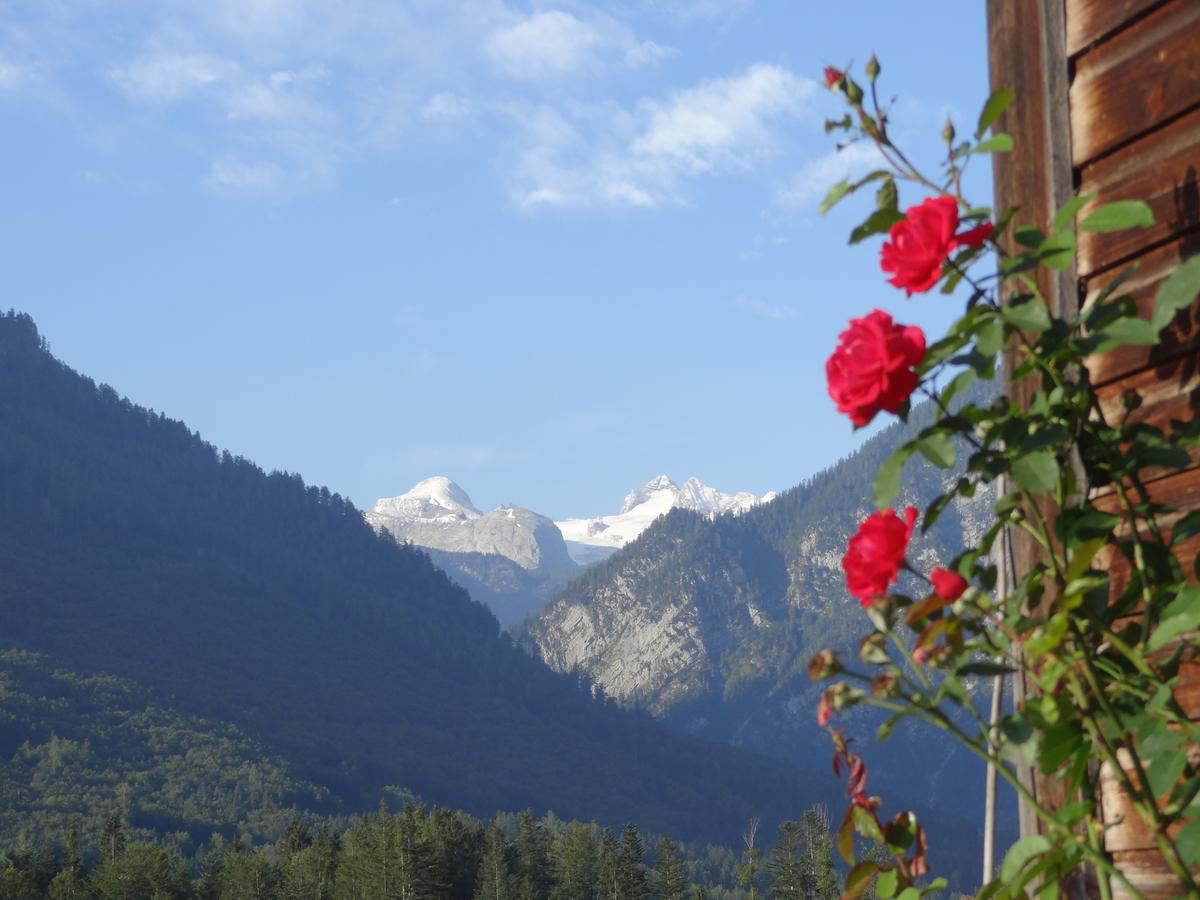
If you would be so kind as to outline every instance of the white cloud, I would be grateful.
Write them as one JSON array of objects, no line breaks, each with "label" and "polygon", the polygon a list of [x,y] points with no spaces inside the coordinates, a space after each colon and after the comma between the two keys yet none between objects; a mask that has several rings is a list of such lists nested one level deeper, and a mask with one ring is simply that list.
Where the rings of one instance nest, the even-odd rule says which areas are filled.
[{"label": "white cloud", "polygon": [[737,307],[758,316],[777,321],[793,319],[799,316],[799,310],[789,305],[773,305],[756,298],[748,298],[740,295],[736,300]]},{"label": "white cloud", "polygon": [[237,67],[227,60],[200,52],[179,52],[157,48],[133,61],[110,70],[110,76],[130,99],[153,103],[169,103],[177,101],[193,93],[228,79],[236,72]]},{"label": "white cloud", "polygon": [[439,92],[430,97],[421,107],[420,114],[423,119],[432,121],[461,119],[471,114],[472,108],[472,102],[467,98],[452,92]]},{"label": "white cloud", "polygon": [[779,205],[790,208],[806,208],[814,211],[831,186],[841,180],[863,175],[884,163],[875,145],[863,142],[857,142],[806,163],[787,183],[776,192],[775,200]]},{"label": "white cloud", "polygon": [[15,90],[22,86],[30,77],[29,69],[12,61],[0,56],[0,91],[10,91]]},{"label": "white cloud", "polygon": [[643,0],[642,6],[648,12],[658,14],[677,22],[686,23],[736,17],[746,13],[754,6],[754,0]]},{"label": "white cloud", "polygon": [[705,81],[696,87],[674,94],[666,104],[648,103],[650,125],[631,147],[635,154],[668,158],[689,171],[697,173],[723,167],[744,165],[771,149],[772,133],[769,123],[776,115],[799,113],[815,90],[815,84],[775,65],[757,64],[741,75]]},{"label": "white cloud", "polygon": [[266,78],[246,80],[231,89],[224,102],[226,113],[230,120],[295,123],[318,120],[328,115],[317,102],[305,95],[303,85],[321,80],[321,75],[317,72],[299,73],[282,70],[270,73]]},{"label": "white cloud", "polygon": [[272,162],[263,162],[249,163],[235,157],[225,156],[214,161],[210,169],[207,181],[211,186],[239,191],[267,191],[279,188],[285,183],[286,174],[283,168]]},{"label": "white cloud", "polygon": [[682,186],[685,180],[702,174],[744,169],[775,151],[781,121],[805,113],[816,90],[811,83],[775,65],[756,65],[737,75],[704,81],[661,100],[641,100],[631,111],[614,104],[566,107],[509,105],[508,112],[518,126],[508,170],[515,204],[521,208],[557,206],[649,207],[683,200]]},{"label": "white cloud", "polygon": [[598,71],[607,63],[614,62],[630,68],[637,68],[657,61],[673,53],[670,49],[649,41],[641,41],[625,26],[608,16],[598,16],[586,21],[564,10],[551,10],[536,13],[513,24],[498,28],[488,35],[483,46],[484,54],[503,74],[516,79],[533,80],[566,76],[585,71]]}]

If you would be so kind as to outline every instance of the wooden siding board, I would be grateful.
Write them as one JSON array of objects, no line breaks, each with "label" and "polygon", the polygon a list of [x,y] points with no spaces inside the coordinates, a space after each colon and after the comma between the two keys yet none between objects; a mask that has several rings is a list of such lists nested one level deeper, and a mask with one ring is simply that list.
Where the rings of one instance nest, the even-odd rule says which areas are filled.
[{"label": "wooden siding board", "polygon": [[1200,4],[1192,0],[1172,0],[1104,43],[1101,47],[1079,58],[1070,91],[1072,160],[1079,167],[1159,124],[1200,104]]},{"label": "wooden siding board", "polygon": [[1076,56],[1095,42],[1112,34],[1137,16],[1166,2],[1166,0],[1066,0],[1066,49],[1069,56]]},{"label": "wooden siding board", "polygon": [[[1078,232],[1078,269],[1081,278],[1118,264],[1143,250],[1200,229],[1200,107],[1163,128],[1153,131],[1118,151],[1082,168],[1080,192],[1097,194],[1096,203],[1106,203],[1121,200],[1142,200],[1150,205],[1156,224],[1146,229],[1130,229],[1108,233]],[[1081,213],[1085,217],[1092,207]]]},{"label": "wooden siding board", "polygon": [[[1190,378],[1196,363],[1181,362],[1180,358],[1200,349],[1200,302],[1187,309],[1182,310],[1164,332],[1161,344],[1152,347],[1127,345],[1090,358],[1086,364],[1093,384],[1101,385],[1151,367],[1159,378],[1165,380]],[[1139,268],[1123,284],[1120,291],[1134,300],[1140,316],[1149,319],[1153,313],[1155,297],[1162,283],[1182,261],[1200,253],[1200,232],[1196,232],[1156,249],[1133,260]],[[1091,279],[1086,282],[1089,302],[1120,273],[1117,269]]]}]

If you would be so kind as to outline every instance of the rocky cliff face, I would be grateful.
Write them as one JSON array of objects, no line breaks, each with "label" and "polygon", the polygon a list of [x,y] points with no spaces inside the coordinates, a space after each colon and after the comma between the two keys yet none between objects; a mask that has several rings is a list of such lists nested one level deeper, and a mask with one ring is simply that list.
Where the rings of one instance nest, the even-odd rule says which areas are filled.
[{"label": "rocky cliff face", "polygon": [[[519,635],[524,645],[557,670],[584,672],[603,692],[628,705],[641,707],[689,732],[745,746],[806,765],[827,765],[829,743],[814,725],[818,691],[803,670],[812,651],[828,645],[852,651],[867,625],[856,602],[846,594],[840,563],[848,536],[871,508],[870,487],[876,468],[905,434],[898,426],[880,434],[852,456],[775,499],[735,517],[712,518],[678,509],[651,525],[639,539],[573,581]],[[920,789],[956,808],[975,797],[983,775],[964,786],[974,765],[946,745],[898,733],[899,755],[932,775]],[[967,541],[974,541],[989,524],[990,498],[980,497],[953,505],[929,533],[914,543],[911,557],[927,569],[956,555]],[[958,476],[913,463],[905,474],[906,493],[897,503],[925,506]],[[858,714],[862,729],[864,737],[874,730],[868,714]]]}]

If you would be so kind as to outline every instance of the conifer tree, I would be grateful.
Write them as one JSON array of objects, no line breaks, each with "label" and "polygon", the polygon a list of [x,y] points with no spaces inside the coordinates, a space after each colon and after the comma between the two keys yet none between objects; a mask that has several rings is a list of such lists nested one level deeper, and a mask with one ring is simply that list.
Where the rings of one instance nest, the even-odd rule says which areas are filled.
[{"label": "conifer tree", "polygon": [[618,854],[618,900],[644,900],[647,894],[647,876],[644,862],[645,850],[636,824],[628,823],[624,829]]},{"label": "conifer tree", "polygon": [[673,841],[664,837],[657,847],[652,883],[654,896],[659,900],[685,900],[688,893],[688,882],[683,862]]},{"label": "conifer tree", "polygon": [[548,838],[544,827],[535,819],[531,810],[527,809],[518,814],[516,844],[517,880],[517,900],[543,900],[548,896],[550,879],[548,852]]},{"label": "conifer tree", "polygon": [[475,900],[511,900],[514,896],[511,883],[510,851],[503,833],[497,824],[493,823],[488,830],[485,838],[484,849],[476,880]]},{"label": "conifer tree", "polygon": [[117,814],[110,814],[106,820],[101,833],[100,850],[100,855],[102,862],[107,862],[118,858],[125,852],[126,840],[123,824]]},{"label": "conifer tree", "polygon": [[564,830],[554,847],[554,861],[555,883],[551,896],[554,900],[590,900],[596,895],[598,852],[595,839],[595,825],[571,824]]},{"label": "conifer tree", "polygon": [[620,859],[620,847],[611,829],[605,827],[601,836],[597,878],[597,895],[600,900],[621,900]]}]

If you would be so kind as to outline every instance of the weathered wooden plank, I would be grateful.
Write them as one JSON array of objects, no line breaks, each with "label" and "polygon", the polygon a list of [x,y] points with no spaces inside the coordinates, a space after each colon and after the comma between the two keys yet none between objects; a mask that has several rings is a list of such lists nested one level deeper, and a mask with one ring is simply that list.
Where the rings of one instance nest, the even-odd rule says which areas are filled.
[{"label": "weathered wooden plank", "polygon": [[[1146,487],[1151,500],[1171,507],[1173,512],[1159,518],[1159,526],[1168,537],[1173,525],[1185,511],[1200,508],[1200,469],[1194,468],[1148,483]],[[1130,562],[1116,549],[1110,546],[1101,549],[1096,558],[1096,566],[1108,570],[1113,596],[1120,595],[1128,584],[1131,570]],[[1182,541],[1172,549],[1185,574],[1194,584],[1197,580],[1196,563],[1200,555],[1200,534]],[[1121,508],[1117,495],[1110,491],[1094,499],[1096,507],[1111,514],[1121,515]]]},{"label": "weathered wooden plank", "polygon": [[[1189,421],[1195,418],[1200,406],[1200,349],[1167,363],[1112,382],[1098,389],[1097,396],[1105,421],[1114,424],[1125,421],[1131,424],[1148,424],[1159,428],[1166,433],[1171,432],[1171,421]],[[1141,470],[1140,477],[1144,483],[1169,475],[1178,470],[1154,466]],[[1124,409],[1125,395],[1132,390],[1141,400],[1141,405],[1129,412]],[[1193,465],[1200,464],[1200,447],[1190,451]]]},{"label": "weathered wooden plank", "polygon": [[1094,42],[1112,34],[1136,16],[1156,6],[1161,5],[1168,0],[1066,0],[1066,50],[1069,55],[1074,56],[1085,50]]},{"label": "weathered wooden plank", "polygon": [[[1156,224],[1146,229],[1130,229],[1109,233],[1079,232],[1077,268],[1081,278],[1110,267],[1147,248],[1200,228],[1200,111],[1200,107],[1167,126],[1149,133],[1134,142],[1082,169],[1080,192],[1097,194],[1097,204],[1125,200],[1142,200],[1149,204],[1154,214]],[[1200,55],[1199,41],[1195,52]]]},{"label": "weathered wooden plank", "polygon": [[1127,900],[1139,895],[1146,900],[1175,900],[1181,896],[1180,886],[1177,879],[1166,867],[1162,858],[1156,851],[1142,850],[1116,852],[1112,855],[1114,863],[1126,876],[1138,891],[1136,896],[1114,880],[1112,884],[1112,895],[1115,900]]},{"label": "weathered wooden plank", "polygon": [[1070,91],[1072,160],[1079,166],[1200,103],[1200,4],[1192,0],[1172,0],[1094,50],[1079,58]]},{"label": "weathered wooden plank", "polygon": [[[993,163],[996,208],[1003,210],[1019,205],[1021,222],[1045,229],[1055,212],[1073,194],[1067,96],[1069,71],[1065,51],[1065,26],[1062,3],[1039,0],[987,0],[989,73],[991,89],[1010,88],[1018,98],[997,121],[995,129],[1012,135],[1014,152],[995,155]],[[1038,274],[1039,286],[1052,311],[1059,313],[1078,308],[1073,269],[1056,275],[1044,270]],[[1016,774],[1039,801],[1055,808],[1066,801],[1062,786],[1033,767],[1020,766]],[[1039,546],[1018,528],[1010,541],[1016,571],[1026,572],[1043,557]],[[1043,826],[1026,803],[1018,804],[1021,834],[1039,833]],[[1028,404],[1032,392],[1029,380],[1013,385],[1005,375],[1006,389],[1015,403]],[[1017,352],[1011,346],[1005,355],[1005,373],[1020,363]],[[1013,692],[1023,697],[1027,688],[1019,676]]]},{"label": "weathered wooden plank", "polygon": [[[1086,364],[1093,383],[1101,385],[1149,367],[1155,367],[1155,371],[1163,378],[1181,378],[1187,375],[1174,364],[1175,360],[1200,348],[1200,302],[1189,309],[1183,310],[1163,333],[1161,343],[1155,346],[1126,346],[1090,358]],[[1124,282],[1119,292],[1133,297],[1142,318],[1150,318],[1154,308],[1154,300],[1162,283],[1182,261],[1200,253],[1200,232],[1168,244],[1136,259],[1137,271]],[[1089,302],[1118,275],[1118,271],[1089,279],[1086,286]]]}]

